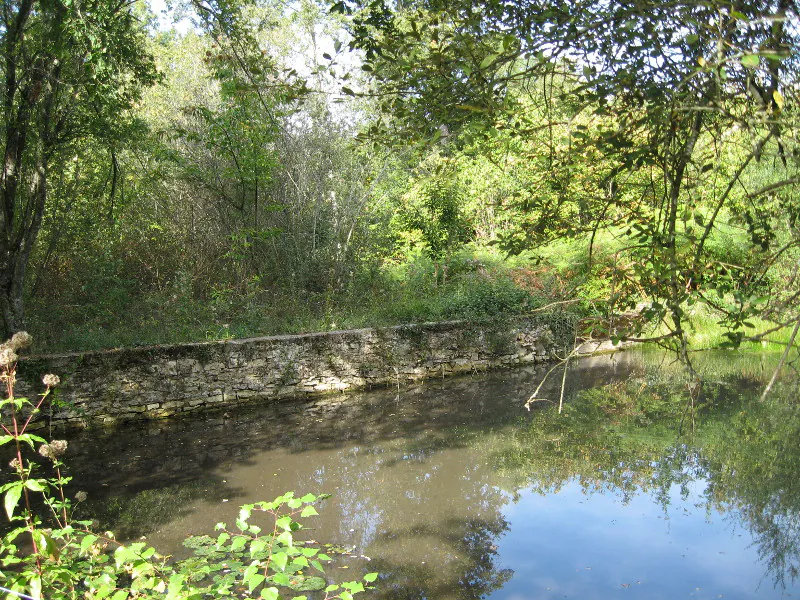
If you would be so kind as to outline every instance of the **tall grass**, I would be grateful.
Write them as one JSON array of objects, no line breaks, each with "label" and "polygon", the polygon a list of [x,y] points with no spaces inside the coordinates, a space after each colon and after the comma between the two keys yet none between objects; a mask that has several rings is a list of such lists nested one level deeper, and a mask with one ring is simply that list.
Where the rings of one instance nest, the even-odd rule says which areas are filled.
[{"label": "tall grass", "polygon": [[[403,260],[369,264],[335,289],[281,288],[253,278],[234,287],[217,286],[209,290],[195,290],[191,282],[178,279],[171,287],[158,291],[137,288],[130,280],[121,279],[118,285],[101,271],[98,280],[84,286],[91,292],[67,302],[45,298],[31,298],[28,329],[39,339],[39,348],[49,352],[174,343],[391,325],[416,322],[466,319],[481,320],[522,313],[556,304],[580,317],[621,309],[607,305],[607,300],[620,284],[613,271],[626,260],[622,241],[612,232],[599,232],[590,250],[588,237],[560,241],[508,258],[494,248],[469,245],[438,265],[421,254],[412,254]],[[694,349],[717,348],[727,340],[720,316],[706,307],[688,310],[689,341]],[[777,351],[789,340],[790,330],[782,330],[767,335],[763,341],[743,343],[743,350]],[[746,335],[754,336],[769,330],[770,324],[754,318]],[[647,301],[630,288],[634,300]]]}]

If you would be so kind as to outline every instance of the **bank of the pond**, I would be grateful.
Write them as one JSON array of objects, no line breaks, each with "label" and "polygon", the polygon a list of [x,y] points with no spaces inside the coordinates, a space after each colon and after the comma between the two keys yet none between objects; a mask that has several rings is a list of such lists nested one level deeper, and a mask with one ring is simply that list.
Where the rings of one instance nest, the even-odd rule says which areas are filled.
[{"label": "bank of the pond", "polygon": [[551,359],[568,344],[557,328],[540,318],[519,318],[488,323],[454,322],[430,323],[380,328],[280,336],[33,357],[21,360],[19,367],[21,386],[31,395],[44,373],[58,373],[63,380],[52,406],[43,412],[41,420],[81,425],[151,419],[250,402],[377,387],[462,373],[531,364]]}]

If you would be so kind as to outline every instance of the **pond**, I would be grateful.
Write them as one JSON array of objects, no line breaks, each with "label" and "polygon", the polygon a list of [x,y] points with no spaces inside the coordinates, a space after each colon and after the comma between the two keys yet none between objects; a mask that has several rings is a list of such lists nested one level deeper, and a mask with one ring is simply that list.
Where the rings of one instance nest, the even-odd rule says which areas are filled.
[{"label": "pond", "polygon": [[800,408],[781,395],[794,394],[791,382],[779,386],[770,401],[756,401],[774,359],[766,355],[729,353],[702,356],[698,364],[710,377],[695,405],[688,402],[681,370],[661,354],[636,351],[572,362],[566,376],[565,411],[557,412],[562,373],[552,373],[528,411],[525,404],[548,368],[538,367],[427,382],[423,385],[305,401],[294,401],[120,429],[83,432],[72,437],[67,459],[80,487],[91,494],[86,510],[129,539],[143,536],[163,553],[186,554],[180,543],[189,534],[211,533],[217,521],[234,522],[240,504],[272,499],[286,491],[332,494],[306,523],[313,538],[347,549],[326,571],[330,579],[358,578],[369,570],[381,573],[376,590],[363,597],[447,599],[779,598],[800,596]]}]

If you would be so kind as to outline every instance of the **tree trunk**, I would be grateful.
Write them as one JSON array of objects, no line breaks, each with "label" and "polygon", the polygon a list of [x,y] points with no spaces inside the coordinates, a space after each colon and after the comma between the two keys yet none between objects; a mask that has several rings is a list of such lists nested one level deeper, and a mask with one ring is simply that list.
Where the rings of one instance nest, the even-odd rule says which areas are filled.
[{"label": "tree trunk", "polygon": [[[8,339],[15,333],[23,328],[24,318],[23,285],[25,268],[19,269],[20,263],[16,257],[8,256],[5,262],[3,270],[0,274],[0,309],[2,313],[3,329],[3,339]],[[19,276],[21,270],[23,277]]]},{"label": "tree trunk", "polygon": [[24,218],[26,226],[19,231],[12,230],[12,234],[3,240],[3,253],[0,272],[0,310],[3,322],[3,333],[6,339],[24,327],[25,316],[24,307],[24,283],[31,252],[41,227],[42,218],[47,197],[47,161],[40,149],[40,155],[31,186],[31,197],[26,207]]}]

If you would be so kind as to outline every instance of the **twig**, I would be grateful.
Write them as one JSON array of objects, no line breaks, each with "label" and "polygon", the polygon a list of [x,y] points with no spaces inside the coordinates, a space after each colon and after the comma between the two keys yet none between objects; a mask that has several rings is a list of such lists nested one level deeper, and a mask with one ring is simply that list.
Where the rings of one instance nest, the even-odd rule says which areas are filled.
[{"label": "twig", "polygon": [[535,401],[540,399],[537,398],[538,394],[542,387],[549,377],[564,361],[559,361],[546,373],[533,393],[525,404],[525,408],[530,411],[530,404]]},{"label": "twig", "polygon": [[566,376],[566,372],[567,366],[570,359],[577,355],[577,348],[572,348],[574,349],[558,362],[547,372],[538,385],[525,404],[525,408],[530,411],[531,402],[543,400],[543,399],[536,398],[544,384],[552,373],[561,366],[564,364],[565,372],[562,376],[562,383],[559,406],[559,413],[561,413],[563,404],[564,390],[564,384]]},{"label": "twig", "polygon": [[564,362],[564,370],[563,370],[561,386],[559,404],[558,413],[560,414],[562,413],[565,388],[566,376],[568,368],[569,355]]},{"label": "twig", "polygon": [[559,305],[571,304],[584,301],[583,299],[572,299],[568,300],[553,302],[541,307],[534,308],[529,311],[530,313],[540,312]]},{"label": "twig", "polygon": [[764,390],[760,398],[760,402],[764,401],[771,390],[779,375],[788,357],[789,352],[794,345],[794,342],[800,328],[800,317],[796,323],[793,331],[777,366],[768,384]]}]

